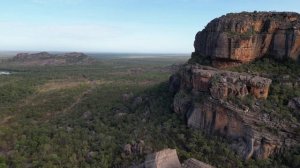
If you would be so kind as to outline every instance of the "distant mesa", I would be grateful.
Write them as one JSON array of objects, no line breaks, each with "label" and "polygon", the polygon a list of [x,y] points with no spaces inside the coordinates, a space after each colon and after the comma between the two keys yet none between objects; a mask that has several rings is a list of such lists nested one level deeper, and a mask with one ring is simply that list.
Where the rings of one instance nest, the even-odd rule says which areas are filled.
[{"label": "distant mesa", "polygon": [[220,68],[224,68],[239,65],[243,63],[251,62],[262,57],[268,56],[273,58],[282,60],[283,59],[299,60],[300,50],[300,14],[292,12],[244,12],[240,13],[230,13],[213,20],[201,31],[197,33],[194,43],[195,50],[194,57],[199,59],[205,57],[211,62],[213,66]]},{"label": "distant mesa", "polygon": [[40,53],[35,53],[31,54],[27,53],[18,53],[16,56],[9,60],[9,63],[20,65],[29,66],[36,66],[55,65],[67,65],[86,64],[90,64],[96,61],[92,58],[88,56],[83,53],[77,52],[66,53],[62,55],[56,54],[51,54],[47,52],[38,52]]}]

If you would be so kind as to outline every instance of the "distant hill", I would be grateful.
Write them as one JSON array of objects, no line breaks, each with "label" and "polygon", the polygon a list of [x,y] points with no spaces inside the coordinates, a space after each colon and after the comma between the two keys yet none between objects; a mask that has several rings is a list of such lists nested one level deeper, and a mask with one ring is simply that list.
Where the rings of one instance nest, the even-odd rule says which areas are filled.
[{"label": "distant hill", "polygon": [[31,54],[27,53],[19,53],[15,56],[12,58],[7,60],[6,63],[18,65],[29,66],[36,66],[55,65],[65,65],[84,64],[90,64],[96,61],[92,58],[88,56],[83,53],[77,52],[66,53],[61,55],[57,54],[51,54],[47,52],[40,52],[38,53]]}]

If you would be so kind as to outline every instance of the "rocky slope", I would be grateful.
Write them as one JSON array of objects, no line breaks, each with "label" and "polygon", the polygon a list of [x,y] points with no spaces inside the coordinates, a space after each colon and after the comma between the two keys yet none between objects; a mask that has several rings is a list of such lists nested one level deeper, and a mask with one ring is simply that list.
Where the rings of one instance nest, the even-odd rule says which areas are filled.
[{"label": "rocky slope", "polygon": [[8,61],[8,63],[12,64],[28,66],[35,66],[54,65],[64,65],[83,64],[89,64],[93,62],[94,60],[86,55],[82,53],[74,52],[70,53],[66,53],[62,55],[58,55],[52,54],[45,52],[42,52],[38,53],[31,54],[27,53],[20,53]]},{"label": "rocky slope", "polygon": [[[224,68],[239,65],[253,61],[257,59],[268,55],[275,59],[287,59],[298,60],[300,53],[300,15],[296,13],[276,13],[272,12],[248,13],[228,14],[219,18],[215,19],[208,24],[205,29],[196,35],[195,46],[195,53],[193,53],[192,58],[198,60],[188,64],[183,65],[177,73],[170,77],[169,84],[169,89],[174,95],[173,110],[184,118],[189,127],[201,130],[210,135],[217,135],[225,137],[234,151],[245,160],[252,158],[261,159],[265,159],[281,152],[300,143],[300,138],[297,132],[300,126],[298,122],[289,122],[275,115],[270,115],[276,113],[273,108],[266,109],[259,103],[266,101],[268,97],[272,80],[266,77],[263,77],[258,74],[232,72],[227,70],[220,70]],[[297,110],[298,104],[296,98],[289,102],[289,107]],[[218,68],[197,64],[200,63],[206,64],[208,59],[210,64]]]},{"label": "rocky slope", "polygon": [[252,13],[244,12],[242,13],[231,13],[213,20],[205,27],[205,29],[197,33],[194,44],[195,52],[198,57],[209,57],[215,67],[225,67],[238,65],[242,63],[250,62],[258,58],[265,56],[270,56],[274,58],[281,59],[289,58],[293,60],[299,60],[300,50],[300,16],[298,13],[286,12],[256,12]]},{"label": "rocky slope", "polygon": [[[249,106],[245,101],[253,99],[267,99],[269,88],[272,81],[269,79],[245,73],[240,73],[220,70],[210,67],[198,65],[190,65],[186,64],[178,72],[170,78],[170,91],[175,93],[173,105],[174,111],[185,118],[188,126],[194,128],[202,130],[208,134],[219,135],[228,139],[231,143],[232,148],[241,156],[245,159],[254,158],[261,159],[265,159],[272,155],[277,153],[286,148],[293,146],[299,142],[299,135],[297,135],[296,130],[299,126],[298,124],[288,123],[280,120],[280,118],[270,117],[269,112],[261,109],[259,105]],[[238,99],[242,100],[240,104],[234,103],[233,99]]]}]

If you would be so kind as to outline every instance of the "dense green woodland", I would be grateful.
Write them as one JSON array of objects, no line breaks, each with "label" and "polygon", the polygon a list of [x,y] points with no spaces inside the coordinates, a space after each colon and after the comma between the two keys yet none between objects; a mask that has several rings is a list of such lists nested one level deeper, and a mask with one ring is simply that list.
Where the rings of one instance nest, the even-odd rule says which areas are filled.
[{"label": "dense green woodland", "polygon": [[[188,58],[175,58],[115,59],[99,60],[95,65],[77,66],[31,67],[14,67],[7,65],[1,65],[0,68],[15,72],[11,75],[0,75],[0,168],[11,167],[47,167],[51,168],[58,167],[129,167],[143,162],[145,155],[165,148],[176,148],[181,161],[192,157],[217,167],[300,167],[300,150],[296,147],[280,156],[264,160],[243,162],[236,154],[231,151],[226,141],[222,137],[206,136],[200,131],[187,128],[183,120],[171,111],[172,96],[168,91],[168,78],[172,74],[171,65],[185,62]],[[299,122],[300,116],[290,111],[286,105],[289,99],[300,95],[300,89],[283,86],[275,80],[271,89],[270,98],[265,103],[265,108],[274,108],[274,101],[278,106],[275,115],[279,115],[294,122]],[[299,65],[290,63],[286,64],[280,64],[268,59],[233,69],[237,71],[246,71],[283,74],[288,74],[293,78],[299,77]],[[141,140],[145,141],[144,153],[127,155],[122,151],[125,144],[137,142]],[[127,100],[123,100],[126,93],[133,96]],[[143,99],[139,102],[135,101],[136,96]]]}]

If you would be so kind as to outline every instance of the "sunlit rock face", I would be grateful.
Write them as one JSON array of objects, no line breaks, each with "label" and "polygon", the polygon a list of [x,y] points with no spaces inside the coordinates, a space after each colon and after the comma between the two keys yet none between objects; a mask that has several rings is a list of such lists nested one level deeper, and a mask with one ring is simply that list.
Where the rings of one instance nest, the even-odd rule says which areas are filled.
[{"label": "sunlit rock face", "polygon": [[298,126],[288,123],[281,122],[279,118],[270,117],[268,112],[263,110],[258,106],[253,107],[243,103],[234,103],[231,99],[244,100],[250,97],[254,99],[263,101],[268,98],[269,88],[272,82],[270,79],[246,73],[240,73],[217,69],[212,67],[195,64],[186,64],[175,74],[171,77],[169,82],[170,90],[176,86],[173,107],[174,112],[184,117],[188,126],[194,129],[198,129],[210,135],[218,135],[228,139],[233,150],[235,151],[246,160],[252,158],[261,159],[265,159],[277,153],[286,148],[291,147],[297,143],[298,136],[295,130]]},{"label": "sunlit rock face", "polygon": [[200,56],[206,56],[211,58],[213,66],[223,68],[234,66],[244,63],[250,62],[264,56],[269,56],[278,59],[284,59],[288,58],[294,60],[299,60],[300,50],[300,16],[298,13],[284,12],[254,12],[252,13],[245,12],[241,13],[231,13],[213,20],[201,31],[197,33],[194,44],[195,52]]}]

